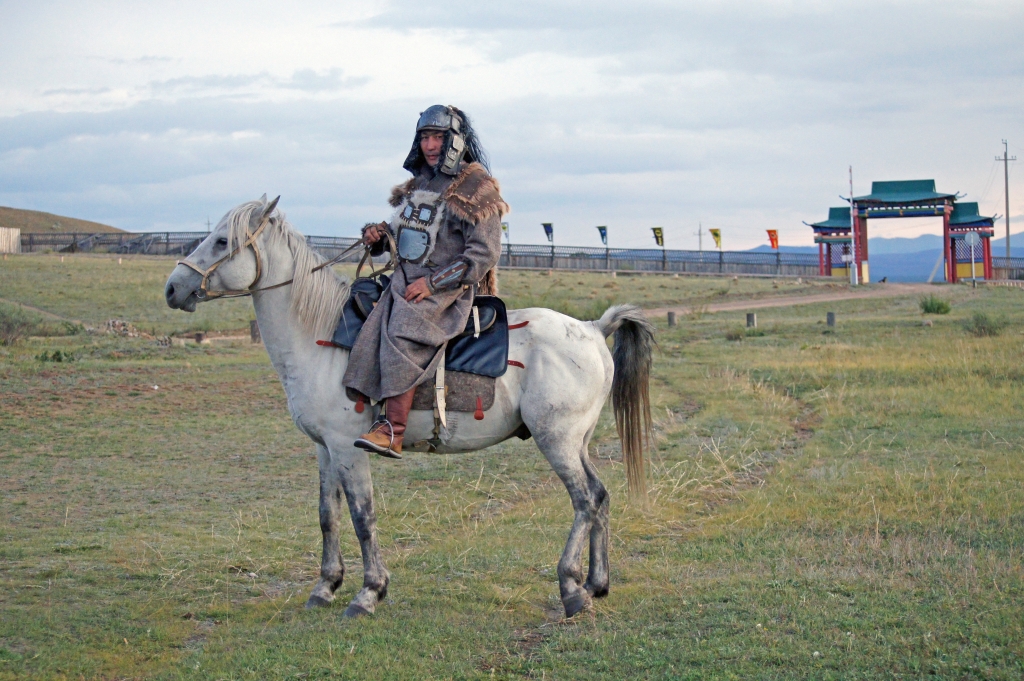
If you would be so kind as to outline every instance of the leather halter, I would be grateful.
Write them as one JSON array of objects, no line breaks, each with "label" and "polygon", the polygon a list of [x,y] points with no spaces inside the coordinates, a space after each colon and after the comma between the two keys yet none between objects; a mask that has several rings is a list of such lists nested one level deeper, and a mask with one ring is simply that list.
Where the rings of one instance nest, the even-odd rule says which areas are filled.
[{"label": "leather halter", "polygon": [[[273,285],[254,289],[262,274],[262,259],[256,240],[270,222],[269,212],[261,221],[255,232],[250,233],[246,230],[247,237],[245,242],[215,262],[205,269],[190,261],[187,257],[176,262],[193,270],[202,276],[200,287],[194,292],[200,300],[210,300],[218,298],[229,298],[250,296],[254,293],[283,287],[292,283],[294,278]],[[246,289],[237,290],[211,291],[207,288],[210,276],[219,266],[250,246],[253,251],[256,263],[256,273],[254,279]],[[363,243],[357,241],[337,256],[313,268],[310,272],[316,272],[324,268],[335,264]],[[395,244],[389,233],[385,233],[393,261],[379,271],[371,272],[371,276],[376,276],[392,268],[397,260]],[[372,260],[368,258],[370,250],[368,246],[357,268],[357,277],[365,262],[369,260],[372,271]]]}]

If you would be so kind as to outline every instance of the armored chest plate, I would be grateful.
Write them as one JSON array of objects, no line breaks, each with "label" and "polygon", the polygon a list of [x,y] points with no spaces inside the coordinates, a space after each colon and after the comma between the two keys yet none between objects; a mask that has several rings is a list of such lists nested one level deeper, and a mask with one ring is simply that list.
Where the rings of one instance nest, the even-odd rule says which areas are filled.
[{"label": "armored chest plate", "polygon": [[397,248],[400,259],[418,264],[427,260],[436,245],[438,232],[444,220],[446,205],[440,193],[421,190],[417,190],[405,196],[397,207],[392,220],[392,228],[397,236]]}]

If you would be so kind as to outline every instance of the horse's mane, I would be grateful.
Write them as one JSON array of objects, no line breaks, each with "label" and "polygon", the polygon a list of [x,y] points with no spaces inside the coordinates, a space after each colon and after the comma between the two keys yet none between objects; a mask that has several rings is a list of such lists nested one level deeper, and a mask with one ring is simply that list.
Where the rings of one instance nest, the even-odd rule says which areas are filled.
[{"label": "horse's mane", "polygon": [[[263,243],[269,248],[284,243],[292,254],[294,265],[293,281],[291,289],[291,304],[304,328],[311,333],[321,338],[329,338],[341,314],[341,309],[349,295],[350,283],[328,267],[312,272],[313,268],[326,261],[323,257],[307,245],[305,237],[293,228],[282,213],[275,208],[262,236]],[[228,251],[244,244],[250,233],[253,214],[260,215],[267,205],[266,199],[243,203],[232,210],[225,217],[228,229]],[[273,283],[282,278],[274,273],[273,264],[264,259],[264,270],[258,287]]]}]

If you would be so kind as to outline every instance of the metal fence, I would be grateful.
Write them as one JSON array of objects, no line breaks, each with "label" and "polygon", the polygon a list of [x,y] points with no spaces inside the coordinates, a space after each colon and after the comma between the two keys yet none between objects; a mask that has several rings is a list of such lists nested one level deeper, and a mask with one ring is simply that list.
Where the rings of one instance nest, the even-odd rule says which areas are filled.
[{"label": "metal fence", "polygon": [[627,249],[507,244],[502,247],[500,265],[506,267],[555,269],[688,273],[751,274],[793,276],[818,276],[818,255],[775,252],[741,251],[693,251],[658,249]]},{"label": "metal fence", "polygon": [[[694,251],[651,249],[624,249],[513,244],[503,244],[499,263],[500,267],[604,271],[766,275],[771,276],[818,276],[818,255],[775,252],[741,251]],[[187,255],[207,236],[207,232],[154,232],[150,233],[50,234],[22,234],[21,241],[22,252],[100,252],[155,255]],[[334,257],[357,240],[351,237],[306,236],[306,244],[328,258]],[[346,262],[357,262],[360,256],[358,252],[344,258]]]},{"label": "metal fence", "polygon": [[1024,279],[1024,258],[1018,257],[1014,257],[1008,258],[1004,257],[994,256],[992,259],[994,279],[1001,280],[1020,280]]}]

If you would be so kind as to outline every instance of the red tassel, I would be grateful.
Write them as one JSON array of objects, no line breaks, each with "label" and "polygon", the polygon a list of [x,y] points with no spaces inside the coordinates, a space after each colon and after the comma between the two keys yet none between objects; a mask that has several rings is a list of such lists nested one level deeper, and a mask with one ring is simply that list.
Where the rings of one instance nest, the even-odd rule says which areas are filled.
[{"label": "red tassel", "polygon": [[323,340],[317,340],[316,343],[319,346],[326,347],[330,347],[341,348],[343,347],[331,341]]},{"label": "red tassel", "polygon": [[525,365],[522,363],[518,361],[512,360],[508,360],[508,365],[510,366],[514,366],[520,368],[525,369]]},{"label": "red tassel", "polygon": [[474,413],[474,419],[479,421],[484,419],[484,412],[482,408],[482,398],[478,396],[476,406],[476,410]]},{"label": "red tassel", "polygon": [[507,326],[510,330],[522,328],[528,325],[529,321],[528,320],[523,322]]},{"label": "red tassel", "polygon": [[355,412],[360,414],[364,412],[365,407],[364,396],[360,394],[357,400],[355,408]]}]

